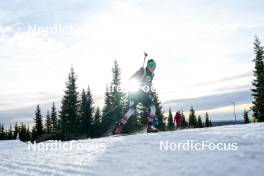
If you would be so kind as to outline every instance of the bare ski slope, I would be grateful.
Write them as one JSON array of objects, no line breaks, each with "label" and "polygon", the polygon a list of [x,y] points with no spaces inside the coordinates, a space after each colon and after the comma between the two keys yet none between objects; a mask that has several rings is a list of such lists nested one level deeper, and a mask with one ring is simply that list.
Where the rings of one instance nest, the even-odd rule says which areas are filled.
[{"label": "bare ski slope", "polygon": [[[0,141],[0,176],[23,175],[37,175],[42,176],[47,175],[70,176],[68,175],[80,176],[78,175],[87,176],[99,175],[110,176],[128,176],[132,175],[141,176],[145,175],[154,176],[166,175],[171,176],[192,176],[190,175],[201,176],[207,175],[220,176],[236,175],[243,176],[262,176],[264,172],[264,123],[255,124],[227,126],[199,129],[181,130],[170,132],[163,132],[155,134],[142,134],[130,136],[114,137],[108,137],[99,139],[74,141],[61,143],[64,145],[74,144],[92,146],[97,146],[97,148],[87,148],[51,150],[38,150],[28,149],[28,144],[17,141]],[[226,151],[212,150],[175,150],[175,146],[180,143],[185,144],[190,140],[195,144],[205,141],[215,144],[220,143],[237,143],[237,150]],[[161,151],[160,148],[166,148],[166,142],[170,148],[166,151]],[[47,142],[40,145],[49,143]]]}]

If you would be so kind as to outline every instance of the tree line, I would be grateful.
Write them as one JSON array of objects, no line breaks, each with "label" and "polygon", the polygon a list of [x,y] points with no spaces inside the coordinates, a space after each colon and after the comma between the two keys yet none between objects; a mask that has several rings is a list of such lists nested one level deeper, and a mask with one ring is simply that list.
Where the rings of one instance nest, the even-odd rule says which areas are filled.
[{"label": "tree line", "polygon": [[[190,108],[189,117],[187,121],[184,114],[185,113],[178,111],[175,115],[173,119],[173,115],[171,109],[169,109],[168,119],[167,126],[167,130],[183,129],[188,128],[198,128],[211,127],[213,126],[212,122],[209,118],[209,115],[207,111],[205,114],[205,120],[203,121],[201,116],[199,114],[197,118],[197,116],[193,107]],[[178,118],[180,119],[180,123],[179,124],[174,121]]]},{"label": "tree line", "polygon": [[5,129],[3,124],[0,123],[0,140],[7,140],[19,138],[22,141],[30,141],[31,139],[31,132],[29,127],[22,123],[19,126],[18,123],[15,123],[14,128],[11,124],[8,129]]}]

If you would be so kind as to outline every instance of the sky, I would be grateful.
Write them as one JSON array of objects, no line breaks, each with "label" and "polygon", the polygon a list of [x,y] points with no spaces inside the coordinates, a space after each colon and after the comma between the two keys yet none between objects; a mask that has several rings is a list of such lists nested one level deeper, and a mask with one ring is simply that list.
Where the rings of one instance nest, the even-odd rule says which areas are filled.
[{"label": "sky", "polygon": [[105,87],[111,80],[111,70],[114,60],[118,60],[122,73],[121,77],[124,84],[133,73],[142,66],[144,50],[148,53],[148,57],[156,59],[157,67],[153,83],[158,92],[165,111],[172,107],[173,112],[180,110],[189,111],[191,105],[203,116],[207,110],[212,120],[224,120],[233,119],[233,101],[237,106],[237,112],[240,117],[244,109],[249,109],[252,99],[250,91],[254,65],[252,61],[254,57],[253,42],[256,34],[262,41],[264,37],[263,8],[264,2],[260,0],[247,1],[221,0],[223,1],[193,0],[182,1],[178,0],[111,0],[107,1],[99,0],[65,0],[51,1],[30,0],[26,2],[21,0],[1,1],[0,4],[0,122],[8,125],[17,121],[30,124],[34,116],[34,111],[37,104],[41,105],[43,116],[54,101],[59,109],[66,80],[71,67],[73,67],[78,76],[77,84],[80,90],[90,87],[97,105],[102,107]]}]

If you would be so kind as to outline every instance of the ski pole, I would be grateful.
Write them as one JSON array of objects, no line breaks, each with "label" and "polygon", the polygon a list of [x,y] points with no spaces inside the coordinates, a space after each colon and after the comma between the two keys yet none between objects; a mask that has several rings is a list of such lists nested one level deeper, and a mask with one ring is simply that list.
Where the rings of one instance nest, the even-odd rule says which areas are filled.
[{"label": "ski pole", "polygon": [[144,69],[145,61],[145,60],[148,54],[145,52],[144,51],[144,56],[143,67]]}]

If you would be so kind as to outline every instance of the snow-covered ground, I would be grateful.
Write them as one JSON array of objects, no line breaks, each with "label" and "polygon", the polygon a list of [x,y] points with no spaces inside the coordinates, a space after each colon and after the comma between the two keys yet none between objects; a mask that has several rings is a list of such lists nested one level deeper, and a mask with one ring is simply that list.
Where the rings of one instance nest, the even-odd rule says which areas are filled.
[{"label": "snow-covered ground", "polygon": [[[60,150],[51,150],[50,147],[48,151],[38,150],[28,149],[28,144],[17,141],[0,141],[0,176],[23,175],[59,175],[63,176],[72,175],[76,176],[81,175],[89,176],[98,175],[112,176],[147,175],[170,175],[189,176],[193,175],[197,176],[202,175],[214,175],[225,176],[229,175],[250,176],[262,176],[264,172],[264,123],[255,124],[227,126],[199,129],[181,130],[170,132],[163,132],[155,134],[145,134],[117,137],[108,137],[99,139],[74,141],[61,143],[61,145],[85,145],[89,147],[93,146],[96,148],[79,148]],[[180,143],[187,146],[188,140],[195,144],[200,144],[204,141],[213,146],[220,142],[226,145],[234,145],[230,149],[238,149],[229,151],[210,150],[207,148],[199,151],[191,150],[187,151],[186,148],[180,147],[176,151],[174,147]],[[160,148],[164,149],[166,143],[170,145],[167,151],[161,151]],[[46,142],[39,145],[40,147],[51,143]]]}]

